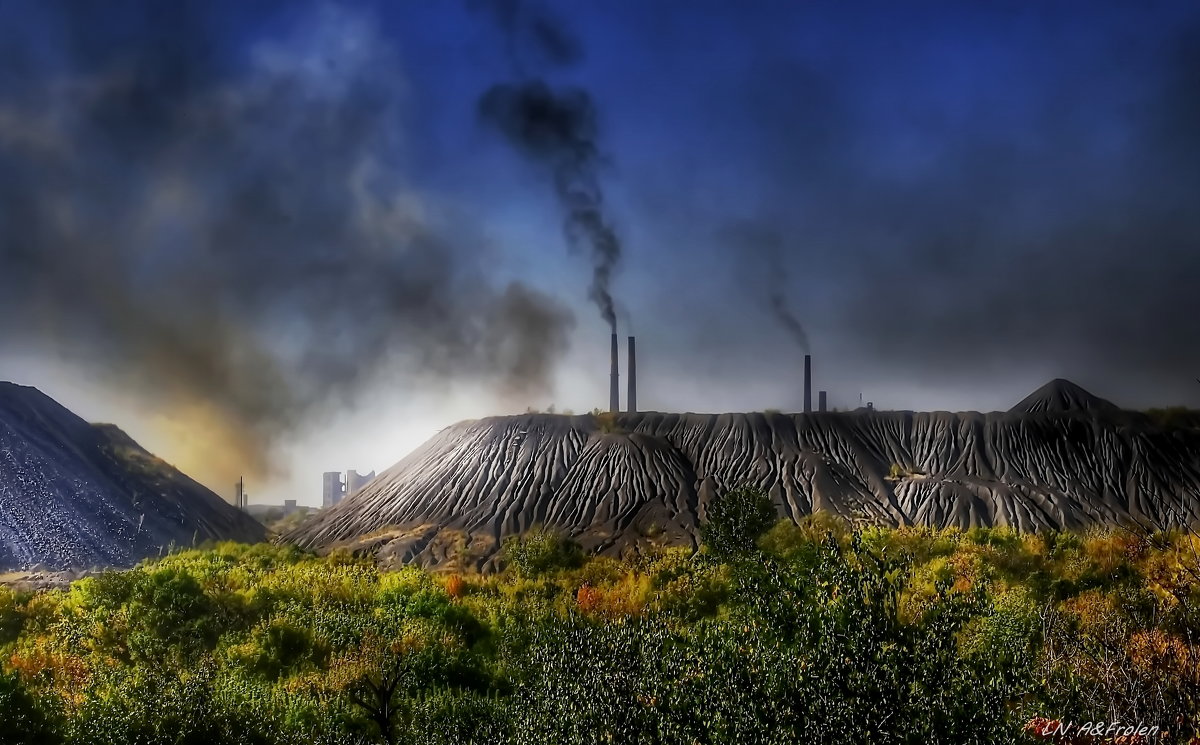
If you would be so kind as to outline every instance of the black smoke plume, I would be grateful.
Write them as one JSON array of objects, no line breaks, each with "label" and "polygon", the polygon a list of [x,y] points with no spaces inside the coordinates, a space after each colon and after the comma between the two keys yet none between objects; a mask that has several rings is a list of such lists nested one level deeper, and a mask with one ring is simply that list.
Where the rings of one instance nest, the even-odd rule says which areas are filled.
[{"label": "black smoke plume", "polygon": [[615,332],[616,318],[610,284],[621,253],[620,243],[603,210],[603,194],[596,174],[600,157],[596,142],[596,123],[595,110],[590,96],[581,89],[552,90],[542,81],[497,85],[487,91],[478,103],[481,116],[493,125],[521,152],[550,171],[558,199],[565,212],[564,232],[571,249],[587,252],[593,263],[593,278],[588,295],[598,307],[603,318]]},{"label": "black smoke plume", "polygon": [[[598,174],[603,160],[598,141],[597,113],[593,98],[583,89],[570,87],[556,90],[540,79],[528,79],[518,82],[497,84],[484,92],[477,105],[481,119],[498,130],[517,151],[547,171],[553,181],[556,197],[565,213],[564,233],[570,249],[588,254],[594,270],[589,295],[612,330],[616,331],[616,314],[610,285],[621,256],[621,244],[604,209],[604,197]],[[508,45],[509,63],[518,77],[524,78],[527,68],[569,66],[583,57],[579,41],[539,5],[515,0],[469,0],[469,7],[488,13],[501,30]]]}]

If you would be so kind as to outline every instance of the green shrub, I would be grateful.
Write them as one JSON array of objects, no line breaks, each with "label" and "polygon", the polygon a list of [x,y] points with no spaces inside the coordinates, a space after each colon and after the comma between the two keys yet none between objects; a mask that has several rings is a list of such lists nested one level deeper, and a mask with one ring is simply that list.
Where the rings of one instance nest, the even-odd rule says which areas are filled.
[{"label": "green shrub", "polygon": [[762,490],[749,487],[743,487],[715,497],[706,505],[704,522],[700,525],[700,533],[704,546],[713,556],[721,559],[734,558],[752,553],[756,547],[756,540],[776,522],[777,515],[773,502]]},{"label": "green shrub", "polygon": [[12,642],[18,638],[25,624],[25,616],[21,606],[24,599],[22,595],[6,587],[0,586],[0,647]]},{"label": "green shrub", "polygon": [[276,680],[282,675],[304,668],[316,668],[322,665],[329,653],[328,645],[315,638],[312,628],[284,618],[275,619],[253,631],[248,642],[237,653],[251,671],[269,680]]},{"label": "green shrub", "polygon": [[521,535],[507,537],[502,546],[502,555],[505,563],[521,576],[533,577],[561,570],[578,568],[583,564],[584,556],[582,549],[576,542],[556,532],[539,527]]},{"label": "green shrub", "polygon": [[668,665],[676,639],[661,624],[639,621],[599,625],[577,622],[538,629],[521,666],[520,683],[514,694],[514,741],[523,745],[559,745],[563,743],[687,742],[677,737],[664,738],[659,702],[666,703],[673,682]]}]

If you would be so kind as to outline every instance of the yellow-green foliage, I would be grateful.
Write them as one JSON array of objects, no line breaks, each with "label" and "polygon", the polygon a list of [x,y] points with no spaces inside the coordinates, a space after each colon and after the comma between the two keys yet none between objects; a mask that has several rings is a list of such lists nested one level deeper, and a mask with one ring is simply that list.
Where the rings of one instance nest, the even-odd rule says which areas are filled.
[{"label": "yellow-green foliage", "polygon": [[[673,712],[687,712],[688,741],[734,742],[832,715],[803,707],[831,696],[844,696],[848,712],[884,706],[897,741],[924,741],[922,707],[952,705],[937,721],[948,728],[936,741],[1014,742],[1028,716],[1081,717],[1100,706],[1113,717],[1150,716],[1172,722],[1200,690],[1194,659],[1200,659],[1200,538],[1179,531],[1143,537],[1121,530],[1025,535],[1006,529],[853,528],[843,521],[821,513],[796,523],[781,521],[758,538],[758,548],[720,559],[711,552],[671,547],[626,560],[585,556],[563,538],[542,530],[506,547],[517,559],[502,573],[387,571],[345,553],[324,558],[286,546],[219,544],[78,581],[67,590],[24,593],[0,588],[0,684],[27,691],[72,742],[167,742],[148,732],[176,732],[185,716],[208,724],[196,741],[269,743],[393,741],[452,742],[579,742],[576,733],[630,721],[660,733],[655,703],[669,698]],[[745,716],[745,731],[708,730],[705,721],[736,721]],[[773,701],[770,711],[752,708],[749,701]],[[539,734],[508,740],[516,730]],[[636,687],[624,694],[611,681]]]},{"label": "yellow-green foliage", "polygon": [[16,592],[6,587],[0,587],[0,646],[16,639],[25,625],[25,615],[22,606],[25,599]]},{"label": "yellow-green foliage", "polygon": [[620,430],[617,423],[617,415],[613,412],[603,412],[594,410],[592,415],[597,427],[602,433],[609,434],[621,431]]},{"label": "yellow-green foliage", "polygon": [[966,654],[975,655],[992,655],[1029,656],[1035,653],[1034,643],[1039,628],[1041,607],[1028,588],[1017,587],[997,592],[994,596],[992,613],[975,618],[959,636],[960,649]]},{"label": "yellow-green foliage", "polygon": [[536,526],[520,536],[511,536],[502,543],[502,552],[505,563],[512,571],[528,577],[552,571],[569,569],[580,566],[584,560],[583,552],[579,545],[566,536],[540,526]]}]

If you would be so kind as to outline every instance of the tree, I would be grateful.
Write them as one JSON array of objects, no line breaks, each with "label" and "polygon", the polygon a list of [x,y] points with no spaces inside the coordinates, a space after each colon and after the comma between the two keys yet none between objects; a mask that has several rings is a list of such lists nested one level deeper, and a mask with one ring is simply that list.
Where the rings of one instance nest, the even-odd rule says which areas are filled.
[{"label": "tree", "polygon": [[584,555],[579,545],[563,535],[541,527],[536,527],[521,535],[507,537],[502,546],[502,552],[505,562],[516,570],[521,576],[530,577],[559,570],[576,568],[583,563]]},{"label": "tree", "polygon": [[777,514],[772,500],[760,489],[752,487],[743,487],[718,496],[709,502],[706,509],[705,520],[700,529],[703,545],[718,559],[728,559],[744,556],[754,551],[756,539],[776,522]]}]

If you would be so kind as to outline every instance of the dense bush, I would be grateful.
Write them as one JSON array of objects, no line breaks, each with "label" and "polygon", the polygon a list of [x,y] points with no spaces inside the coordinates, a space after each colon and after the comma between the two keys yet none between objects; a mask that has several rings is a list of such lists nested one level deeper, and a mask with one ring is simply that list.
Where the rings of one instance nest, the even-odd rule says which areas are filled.
[{"label": "dense bush", "polygon": [[372,743],[1033,743],[1023,725],[1031,720],[1150,722],[1172,732],[1159,742],[1186,742],[1195,732],[1200,701],[1200,570],[1195,536],[1178,533],[1138,536],[1123,532],[1025,535],[1006,530],[853,529],[824,515],[771,525],[765,495],[743,489],[712,501],[704,528],[705,550],[668,549],[625,561],[585,556],[578,546],[551,532],[536,531],[504,544],[508,569],[501,573],[437,575],[411,568],[389,573],[347,555],[320,558],[289,547],[218,545],[79,581],[66,590],[22,594],[0,590],[0,741],[7,743],[349,745]]},{"label": "dense bush", "polygon": [[706,505],[705,520],[701,527],[701,537],[705,547],[715,556],[722,559],[737,558],[753,551],[756,546],[756,540],[776,522],[776,510],[770,498],[760,490],[746,487],[734,490],[717,496]]},{"label": "dense bush", "polygon": [[534,576],[558,569],[578,568],[584,562],[584,555],[579,545],[570,539],[555,532],[541,527],[537,527],[519,536],[513,536],[506,539],[502,547],[503,559],[512,570],[523,576]]}]

